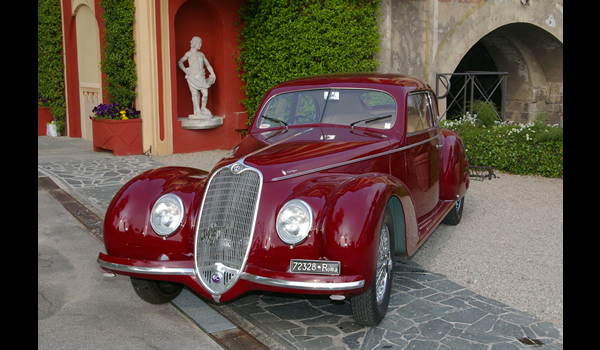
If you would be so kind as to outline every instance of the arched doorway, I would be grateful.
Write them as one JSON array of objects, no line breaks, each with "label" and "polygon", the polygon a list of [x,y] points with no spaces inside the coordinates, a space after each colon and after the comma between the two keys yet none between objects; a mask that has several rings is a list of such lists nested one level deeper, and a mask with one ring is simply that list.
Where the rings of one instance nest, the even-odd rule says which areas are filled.
[{"label": "arched doorway", "polygon": [[78,63],[79,89],[81,128],[81,132],[82,138],[89,140],[93,139],[92,128],[92,123],[89,117],[92,115],[92,109],[102,101],[101,76],[100,65],[100,52],[99,31],[97,22],[93,12],[86,4],[81,4],[75,9],[76,15],[76,22],[77,54]]},{"label": "arched doorway", "polygon": [[[524,123],[533,121],[540,112],[545,112],[547,118],[545,122],[562,125],[563,121],[563,44],[554,36],[538,26],[527,23],[512,23],[500,27],[487,34],[471,47],[457,66],[454,73],[462,73],[472,71],[484,71],[507,72],[505,119],[517,122]],[[495,104],[500,105],[500,90],[491,98]],[[453,78],[452,85],[454,89],[458,89],[461,85],[458,78]],[[448,115],[454,113],[449,109]]]}]

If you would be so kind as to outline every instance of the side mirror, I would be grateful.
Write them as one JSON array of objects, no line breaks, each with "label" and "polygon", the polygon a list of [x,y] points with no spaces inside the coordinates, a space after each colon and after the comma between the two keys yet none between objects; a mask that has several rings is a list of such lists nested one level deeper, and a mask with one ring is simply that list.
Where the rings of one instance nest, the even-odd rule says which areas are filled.
[{"label": "side mirror", "polygon": [[438,100],[443,99],[447,97],[450,91],[451,87],[451,83],[449,78],[445,75],[438,75],[438,78],[444,77],[443,78],[447,81],[445,82],[448,83],[443,85],[446,87],[446,92],[442,95],[437,95],[439,88],[439,79],[436,82],[436,93]]}]

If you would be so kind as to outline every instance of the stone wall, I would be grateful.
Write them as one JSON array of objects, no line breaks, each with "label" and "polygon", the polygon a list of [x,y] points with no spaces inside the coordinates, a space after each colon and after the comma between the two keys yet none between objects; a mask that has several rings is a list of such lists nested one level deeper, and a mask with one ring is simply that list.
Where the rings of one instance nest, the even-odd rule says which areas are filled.
[{"label": "stone wall", "polygon": [[[383,0],[381,5],[382,15],[381,21],[382,49],[378,56],[381,63],[379,71],[414,75],[425,78],[435,89],[436,73],[453,73],[463,58],[476,43],[480,43],[487,49],[500,72],[508,72],[507,103],[507,119],[522,122],[532,121],[538,111],[545,110],[550,117],[549,121],[562,124],[563,61],[563,2],[550,0],[523,1],[516,0]],[[445,108],[445,99],[440,104],[441,114]],[[473,66],[470,70],[482,70]]]}]

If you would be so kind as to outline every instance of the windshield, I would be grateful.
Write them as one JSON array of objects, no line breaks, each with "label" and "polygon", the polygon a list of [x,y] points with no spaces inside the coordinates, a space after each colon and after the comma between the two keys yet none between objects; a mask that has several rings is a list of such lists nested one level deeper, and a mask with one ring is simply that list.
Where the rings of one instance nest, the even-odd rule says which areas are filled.
[{"label": "windshield", "polygon": [[261,112],[257,127],[264,129],[283,126],[316,123],[322,123],[383,129],[390,129],[395,123],[397,112],[396,103],[393,97],[385,92],[373,90],[347,89],[317,89],[285,93],[277,95],[270,99]]}]

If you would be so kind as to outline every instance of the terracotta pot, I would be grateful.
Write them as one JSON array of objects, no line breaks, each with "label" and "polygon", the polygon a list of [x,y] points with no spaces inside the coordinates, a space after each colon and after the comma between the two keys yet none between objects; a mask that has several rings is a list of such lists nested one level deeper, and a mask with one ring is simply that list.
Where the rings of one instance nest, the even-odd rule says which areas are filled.
[{"label": "terracotta pot", "polygon": [[50,107],[38,107],[38,136],[45,136],[46,134],[46,124],[53,121],[54,119],[50,111]]},{"label": "terracotta pot", "polygon": [[112,150],[114,156],[135,155],[143,154],[142,145],[142,135],[141,118],[122,120],[105,120],[92,118],[93,134],[93,143],[94,151]]}]

